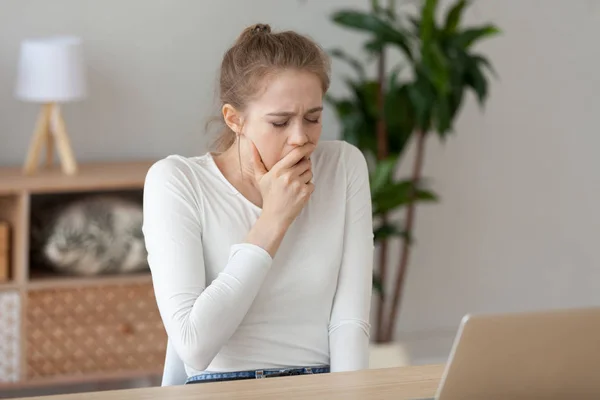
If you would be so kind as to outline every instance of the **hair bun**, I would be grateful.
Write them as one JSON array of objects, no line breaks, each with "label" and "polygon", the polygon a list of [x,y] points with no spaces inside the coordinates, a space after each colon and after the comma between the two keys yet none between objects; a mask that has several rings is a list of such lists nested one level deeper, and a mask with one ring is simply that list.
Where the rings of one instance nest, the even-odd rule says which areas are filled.
[{"label": "hair bun", "polygon": [[263,33],[267,33],[265,34],[271,33],[271,29],[270,25],[266,24],[256,24],[251,27],[252,31],[252,33],[256,34]]},{"label": "hair bun", "polygon": [[255,24],[246,28],[240,35],[238,39],[238,42],[257,35],[262,34],[267,34],[271,33],[271,29],[270,25],[266,24],[258,23],[260,24]]}]

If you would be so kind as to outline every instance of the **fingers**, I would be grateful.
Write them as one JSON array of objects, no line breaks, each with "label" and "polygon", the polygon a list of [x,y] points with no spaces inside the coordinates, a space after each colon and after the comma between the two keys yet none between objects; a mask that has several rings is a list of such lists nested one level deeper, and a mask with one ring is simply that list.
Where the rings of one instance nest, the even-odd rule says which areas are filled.
[{"label": "fingers", "polygon": [[311,170],[312,164],[311,166],[311,161],[307,159],[303,159],[298,163],[290,169],[291,177],[300,176],[304,173],[309,170]]},{"label": "fingers", "polygon": [[302,195],[306,198],[307,198],[314,192],[315,186],[313,183],[309,182],[303,188]]},{"label": "fingers", "polygon": [[300,175],[299,178],[301,182],[306,184],[310,183],[313,177],[313,174],[311,170],[307,170]]},{"label": "fingers", "polygon": [[252,159],[253,169],[255,174],[258,179],[267,173],[267,170],[263,162],[259,152],[255,145],[251,140],[250,144],[252,152]]},{"label": "fingers", "polygon": [[287,169],[292,167],[298,163],[304,158],[309,156],[314,150],[316,146],[312,143],[308,143],[304,145],[295,148],[278,162],[275,167],[281,169]]}]

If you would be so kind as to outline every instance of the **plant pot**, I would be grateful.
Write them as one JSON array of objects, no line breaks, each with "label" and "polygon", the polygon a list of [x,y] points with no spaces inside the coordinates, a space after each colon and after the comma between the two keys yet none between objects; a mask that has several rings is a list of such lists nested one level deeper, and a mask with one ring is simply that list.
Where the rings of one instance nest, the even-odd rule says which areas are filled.
[{"label": "plant pot", "polygon": [[399,342],[393,342],[389,343],[371,343],[370,349],[369,369],[389,368],[405,366],[410,365],[410,360],[408,352],[403,344]]}]

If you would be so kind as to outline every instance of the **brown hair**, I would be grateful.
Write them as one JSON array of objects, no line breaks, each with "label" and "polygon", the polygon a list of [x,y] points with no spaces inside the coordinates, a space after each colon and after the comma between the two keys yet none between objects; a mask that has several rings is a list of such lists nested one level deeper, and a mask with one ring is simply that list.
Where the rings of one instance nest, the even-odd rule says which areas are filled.
[{"label": "brown hair", "polygon": [[[230,104],[239,110],[243,110],[249,100],[256,96],[260,89],[260,85],[265,77],[285,69],[294,69],[312,72],[319,77],[324,94],[328,89],[330,82],[330,62],[328,57],[321,47],[308,37],[292,31],[285,31],[273,34],[269,25],[265,24],[256,24],[245,29],[231,48],[225,53],[221,65],[219,83],[219,94],[221,107],[225,104]],[[220,152],[230,147],[236,140],[236,135],[226,124],[213,145]],[[221,115],[220,121],[224,122]]]}]

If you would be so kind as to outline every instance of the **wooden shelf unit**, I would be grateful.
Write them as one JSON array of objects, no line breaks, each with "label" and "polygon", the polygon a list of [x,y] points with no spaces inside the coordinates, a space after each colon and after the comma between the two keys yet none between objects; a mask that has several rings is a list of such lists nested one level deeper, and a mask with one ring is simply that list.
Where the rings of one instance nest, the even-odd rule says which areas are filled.
[{"label": "wooden shelf unit", "polygon": [[122,377],[154,376],[161,373],[166,349],[166,335],[155,303],[151,277],[148,272],[118,275],[103,275],[91,277],[66,276],[40,271],[29,261],[30,241],[30,219],[37,196],[60,195],[81,195],[93,193],[142,192],[145,175],[155,160],[129,162],[83,163],[75,176],[64,175],[58,167],[40,171],[34,175],[24,175],[20,167],[0,167],[0,220],[8,223],[10,232],[9,251],[9,280],[0,282],[0,390],[6,389],[70,383],[94,382]]}]

